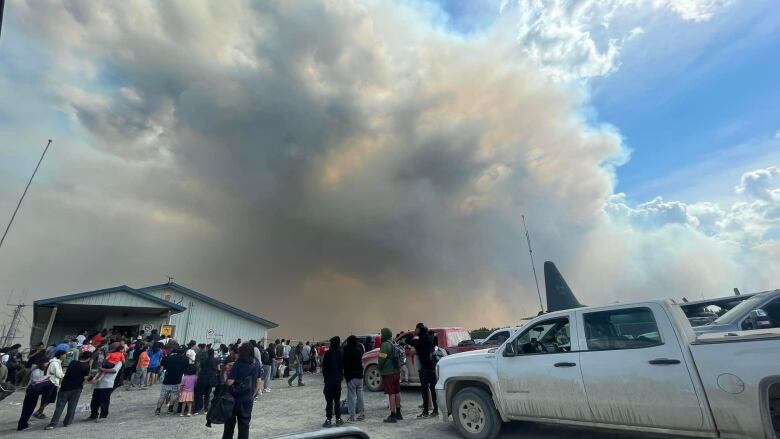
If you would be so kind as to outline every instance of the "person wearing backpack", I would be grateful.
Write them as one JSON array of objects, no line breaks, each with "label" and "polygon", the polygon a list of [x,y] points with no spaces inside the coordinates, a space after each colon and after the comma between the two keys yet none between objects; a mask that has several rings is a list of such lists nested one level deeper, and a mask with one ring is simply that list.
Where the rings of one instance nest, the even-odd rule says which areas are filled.
[{"label": "person wearing backpack", "polygon": [[400,368],[403,362],[399,354],[397,347],[392,340],[392,331],[388,328],[382,328],[381,333],[381,339],[382,341],[378,361],[378,365],[382,379],[384,393],[388,395],[390,414],[383,422],[388,423],[393,423],[403,419],[399,406],[400,396]]},{"label": "person wearing backpack", "polygon": [[226,384],[235,402],[232,415],[224,424],[223,439],[232,439],[237,424],[238,426],[238,439],[248,439],[249,428],[253,404],[253,397],[257,380],[259,375],[260,365],[254,360],[254,350],[252,345],[247,342],[241,345],[238,350],[238,359],[230,370]]}]

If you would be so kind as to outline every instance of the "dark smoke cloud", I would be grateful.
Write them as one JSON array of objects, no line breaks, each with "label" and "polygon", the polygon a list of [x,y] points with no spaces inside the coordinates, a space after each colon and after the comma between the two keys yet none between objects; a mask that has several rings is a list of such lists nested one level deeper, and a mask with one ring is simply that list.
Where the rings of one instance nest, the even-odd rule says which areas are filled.
[{"label": "dark smoke cloud", "polygon": [[[590,126],[580,115],[581,93],[550,82],[516,55],[508,56],[495,33],[468,41],[432,27],[425,13],[406,6],[348,2],[132,2],[91,4],[67,1],[53,5],[35,2],[13,3],[20,23],[49,52],[54,101],[86,135],[53,157],[57,172],[30,198],[24,221],[3,256],[5,276],[43,296],[126,283],[135,286],[161,282],[169,272],[180,282],[281,323],[278,333],[299,337],[412,326],[414,322],[471,326],[513,324],[536,311],[536,294],[528,263],[519,214],[528,213],[540,259],[553,258],[576,279],[598,290],[598,281],[589,281],[593,269],[607,270],[622,255],[618,249],[600,257],[604,241],[620,236],[603,214],[603,205],[613,191],[612,166],[624,157],[619,137],[610,128]],[[622,296],[611,285],[585,298]],[[618,288],[632,284],[616,273]]]}]

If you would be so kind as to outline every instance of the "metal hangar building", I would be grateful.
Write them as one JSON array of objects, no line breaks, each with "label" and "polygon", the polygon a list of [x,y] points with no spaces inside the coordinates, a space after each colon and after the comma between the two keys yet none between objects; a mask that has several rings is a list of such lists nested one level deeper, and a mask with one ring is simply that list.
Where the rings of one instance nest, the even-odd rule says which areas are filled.
[{"label": "metal hangar building", "polygon": [[172,333],[172,338],[180,342],[192,340],[205,343],[230,343],[239,338],[246,340],[250,339],[263,340],[267,338],[268,330],[278,327],[276,323],[219,301],[207,295],[171,282],[137,289],[124,285],[116,287],[61,296],[35,301],[33,305],[33,326],[30,339],[32,345],[42,342],[46,344],[57,343],[70,335],[76,335],[81,330],[117,329],[121,332],[134,337],[143,329],[148,333],[153,329],[160,331],[164,324]]}]

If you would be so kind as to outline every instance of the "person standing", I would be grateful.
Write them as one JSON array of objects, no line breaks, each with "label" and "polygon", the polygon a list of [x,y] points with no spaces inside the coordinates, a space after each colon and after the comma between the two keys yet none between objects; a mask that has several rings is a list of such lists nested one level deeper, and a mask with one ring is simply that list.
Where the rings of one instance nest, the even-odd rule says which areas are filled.
[{"label": "person standing", "polygon": [[191,340],[188,344],[187,347],[186,356],[189,360],[189,364],[195,364],[196,354],[195,349],[194,349],[196,345],[197,344],[195,340]]},{"label": "person standing", "polygon": [[264,349],[261,355],[264,376],[263,377],[263,393],[270,393],[270,382],[272,378],[274,367],[274,348],[273,343],[268,342],[268,347]]},{"label": "person standing", "polygon": [[51,391],[44,395],[42,395],[40,407],[32,416],[38,419],[45,419],[44,409],[48,404],[55,403],[57,399],[57,395],[64,373],[62,366],[62,361],[65,357],[67,353],[67,350],[57,350],[49,361],[46,371],[46,376],[48,376],[54,387]]},{"label": "person standing", "polygon": [[22,404],[22,411],[18,422],[17,429],[19,431],[27,429],[30,425],[28,421],[35,410],[39,397],[45,397],[56,388],[49,378],[45,373],[46,368],[48,365],[48,359],[44,356],[36,357],[36,362],[31,365],[30,382],[27,387],[24,400]]},{"label": "person standing", "polygon": [[202,358],[199,364],[197,382],[195,390],[195,399],[194,410],[196,416],[200,411],[207,412],[209,407],[211,391],[217,386],[219,379],[219,364],[218,360],[215,356],[213,348],[206,351],[207,355]]},{"label": "person standing", "polygon": [[378,361],[378,366],[382,379],[384,392],[388,397],[390,412],[389,416],[382,422],[389,423],[394,423],[402,419],[401,411],[399,407],[400,395],[400,366],[393,361],[393,353],[395,348],[392,341],[392,331],[388,328],[381,329],[381,339],[382,341]]},{"label": "person standing", "polygon": [[[421,386],[421,393],[423,401],[422,413],[417,418],[426,418],[431,415],[438,416],[438,408],[435,389],[436,379],[434,364],[432,358],[434,350],[433,341],[427,327],[422,323],[417,323],[415,330],[415,338],[409,340],[408,344],[415,348],[419,363],[419,370]],[[429,398],[433,406],[433,412],[429,414]]]},{"label": "person standing", "polygon": [[349,413],[349,417],[347,422],[363,421],[365,418],[365,410],[363,396],[363,372],[362,357],[363,353],[359,346],[357,338],[351,334],[346,341],[346,346],[343,353],[344,373],[344,377],[347,384],[347,401]]},{"label": "person standing", "polygon": [[302,360],[303,343],[299,341],[293,350],[291,357],[291,366],[294,372],[288,380],[288,385],[291,386],[296,377],[298,380],[298,386],[304,386],[304,383],[302,382],[303,374],[303,358]]},{"label": "person standing", "polygon": [[150,386],[154,385],[157,382],[160,370],[160,366],[163,355],[162,344],[159,342],[153,342],[151,348],[148,352],[149,359],[149,363],[147,368],[148,380],[147,385]]},{"label": "person standing", "polygon": [[280,373],[279,372],[280,368],[283,364],[284,350],[284,344],[282,340],[277,339],[274,344],[275,348],[275,358],[274,367],[273,378],[276,379],[280,377]]},{"label": "person standing", "polygon": [[289,377],[290,373],[290,356],[292,349],[291,345],[290,347],[291,340],[287,339],[284,343],[283,348],[283,361],[286,368],[285,369],[283,376],[285,378]]},{"label": "person standing", "polygon": [[253,397],[260,367],[254,360],[254,350],[250,343],[244,343],[239,347],[237,360],[230,370],[226,384],[230,390],[235,402],[232,417],[224,423],[223,439],[232,439],[237,425],[238,429],[238,439],[248,439],[249,427],[253,405]]},{"label": "person standing", "polygon": [[336,422],[337,427],[344,424],[341,418],[341,382],[343,378],[344,365],[340,337],[334,336],[330,341],[330,348],[322,360],[322,371],[324,379],[324,394],[326,402],[326,420],[322,426],[327,428],[332,426],[333,413],[335,410]]},{"label": "person standing", "polygon": [[130,387],[137,386],[139,389],[147,386],[147,373],[150,362],[150,358],[148,354],[146,345],[141,345],[136,351],[137,361],[135,370],[131,378],[130,383]]},{"label": "person standing", "polygon": [[81,352],[77,361],[72,361],[69,365],[61,381],[60,388],[58,393],[55,411],[48,426],[44,430],[51,430],[55,428],[66,406],[67,406],[67,411],[62,425],[66,427],[73,421],[83,387],[84,382],[89,375],[91,366],[92,356],[91,352]]},{"label": "person standing", "polygon": [[307,341],[303,347],[302,349],[303,371],[306,371],[310,369],[310,361],[311,347],[308,341]]},{"label": "person standing", "polygon": [[[99,423],[108,416],[111,396],[117,376],[122,366],[122,361],[116,361],[112,368],[107,368],[101,365],[99,369],[101,376],[95,383],[90,404],[91,413],[89,419]],[[122,346],[118,344],[112,349],[112,353],[116,352],[121,354]]]},{"label": "person standing", "polygon": [[174,405],[178,402],[180,389],[181,380],[184,372],[189,365],[189,360],[174,342],[169,342],[172,354],[164,358],[161,367],[165,372],[161,387],[161,391],[155,414],[160,415],[162,405],[168,402],[168,413],[172,414],[174,410]]}]

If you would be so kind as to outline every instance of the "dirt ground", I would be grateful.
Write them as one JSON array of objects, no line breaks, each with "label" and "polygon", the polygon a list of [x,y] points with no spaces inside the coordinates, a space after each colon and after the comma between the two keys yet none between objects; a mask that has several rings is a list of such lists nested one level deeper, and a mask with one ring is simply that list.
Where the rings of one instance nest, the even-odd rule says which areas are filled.
[{"label": "dirt ground", "polygon": [[[73,424],[66,428],[60,426],[52,431],[42,431],[49,421],[31,418],[32,428],[22,432],[15,432],[24,394],[19,391],[0,402],[0,436],[23,439],[59,437],[66,431],[68,436],[88,439],[133,437],[137,438],[192,439],[221,437],[222,425],[215,425],[212,429],[206,428],[204,415],[188,418],[167,415],[155,416],[154,411],[160,385],[150,389],[134,391],[116,390],[113,395],[108,420],[98,424],[85,420],[89,414],[88,405],[91,394],[91,386],[87,385],[81,397],[79,411]],[[324,399],[322,395],[322,380],[320,376],[307,374],[304,380],[306,387],[288,387],[286,381],[278,380],[272,382],[272,392],[264,395],[254,404],[250,436],[257,439],[317,430],[324,420]],[[403,391],[402,400],[406,419],[394,425],[383,424],[382,419],[386,414],[386,401],[381,393],[366,393],[366,421],[353,424],[368,433],[372,439],[416,438],[425,439],[460,438],[454,426],[439,419],[415,420],[420,400],[419,392],[414,387]],[[650,436],[612,433],[518,423],[504,425],[500,438],[551,439],[636,439]],[[44,413],[50,417],[55,407],[51,404]],[[346,398],[346,385],[341,396]]]}]

